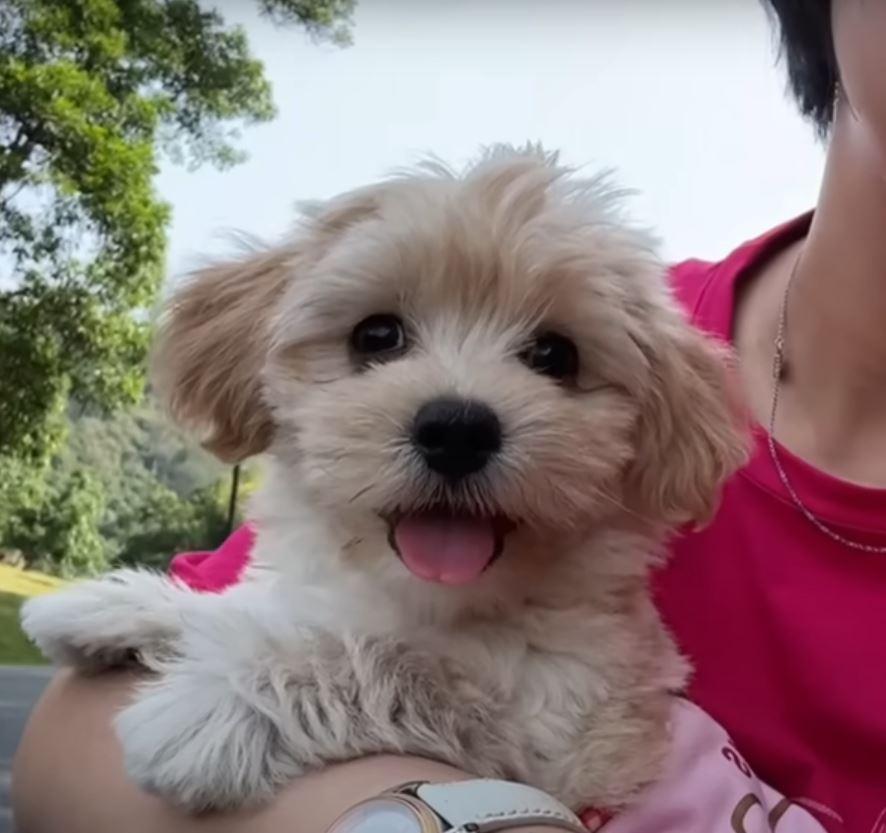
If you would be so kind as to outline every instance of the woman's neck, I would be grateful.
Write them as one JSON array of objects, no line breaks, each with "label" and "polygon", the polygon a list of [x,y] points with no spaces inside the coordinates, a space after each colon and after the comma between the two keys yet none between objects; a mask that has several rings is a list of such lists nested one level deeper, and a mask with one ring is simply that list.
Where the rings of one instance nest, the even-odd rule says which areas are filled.
[{"label": "woman's neck", "polygon": [[877,152],[876,145],[845,102],[838,109],[819,203],[807,239],[800,251],[788,302],[788,359],[791,370],[790,382],[799,403],[849,429],[886,418],[886,160]]},{"label": "woman's neck", "polygon": [[741,360],[743,380],[753,414],[764,425],[768,423],[773,397],[772,362],[780,308],[793,273],[787,308],[786,354],[788,371],[779,399],[775,438],[812,465],[848,480],[886,487],[886,161],[878,157],[874,144],[844,102],[839,109],[829,152],[820,200],[807,237],[778,254],[739,293],[734,326],[735,343]]}]

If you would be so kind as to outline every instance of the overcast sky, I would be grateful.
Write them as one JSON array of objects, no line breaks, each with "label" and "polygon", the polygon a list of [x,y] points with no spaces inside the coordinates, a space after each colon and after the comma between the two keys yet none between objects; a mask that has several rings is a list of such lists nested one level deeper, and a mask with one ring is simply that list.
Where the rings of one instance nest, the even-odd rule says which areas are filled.
[{"label": "overcast sky", "polygon": [[640,192],[632,204],[634,217],[658,230],[667,258],[719,257],[743,240],[812,206],[821,172],[822,150],[788,101],[767,18],[757,0],[429,0],[358,0],[353,46],[343,50],[315,44],[294,29],[276,29],[256,16],[251,0],[220,0],[218,6],[226,17],[243,24],[272,84],[279,114],[275,122],[246,130],[241,143],[251,156],[245,164],[224,172],[163,167],[158,187],[174,208],[169,261],[172,276],[230,248],[224,233],[238,229],[273,241],[291,225],[295,201],[327,196],[366,183],[429,152],[458,164],[487,142],[540,140],[573,164],[617,169],[619,182]]}]

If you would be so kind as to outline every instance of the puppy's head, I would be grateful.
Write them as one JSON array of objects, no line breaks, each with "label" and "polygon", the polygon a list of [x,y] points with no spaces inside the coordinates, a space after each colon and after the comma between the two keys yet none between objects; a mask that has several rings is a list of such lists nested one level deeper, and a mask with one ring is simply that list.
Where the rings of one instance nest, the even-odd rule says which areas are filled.
[{"label": "puppy's head", "polygon": [[376,538],[375,552],[396,553],[415,576],[454,584],[472,581],[511,549],[526,557],[521,538],[554,543],[563,535],[583,535],[604,524],[641,523],[654,530],[709,516],[722,480],[741,462],[744,446],[727,390],[724,356],[686,323],[666,289],[664,273],[646,237],[625,225],[616,214],[615,196],[599,181],[579,181],[542,153],[499,151],[458,175],[434,164],[311,210],[302,232],[288,245],[200,272],[176,291],[161,322],[156,355],[157,382],[179,420],[202,431],[207,447],[231,462],[268,450],[298,485],[302,499],[348,528]]}]

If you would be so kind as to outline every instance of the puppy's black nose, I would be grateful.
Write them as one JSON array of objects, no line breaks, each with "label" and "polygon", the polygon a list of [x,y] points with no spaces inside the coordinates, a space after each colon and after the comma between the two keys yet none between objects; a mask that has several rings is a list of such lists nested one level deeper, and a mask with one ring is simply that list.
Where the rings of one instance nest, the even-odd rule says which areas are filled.
[{"label": "puppy's black nose", "polygon": [[452,480],[457,480],[479,471],[486,465],[490,457],[501,449],[501,425],[494,411],[488,406],[480,402],[453,398],[440,398],[428,402],[420,408],[413,423],[412,436],[413,443],[423,456],[430,469]]}]

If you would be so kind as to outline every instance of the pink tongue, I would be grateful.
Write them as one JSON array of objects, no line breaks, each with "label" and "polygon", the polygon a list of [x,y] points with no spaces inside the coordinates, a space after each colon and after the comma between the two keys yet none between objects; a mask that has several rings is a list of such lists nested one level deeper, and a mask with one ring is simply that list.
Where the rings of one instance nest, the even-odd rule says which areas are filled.
[{"label": "pink tongue", "polygon": [[402,518],[394,528],[394,539],[402,561],[413,574],[422,579],[452,585],[466,584],[478,578],[495,556],[496,538],[492,520],[485,519],[446,517],[430,515],[417,515]]}]

